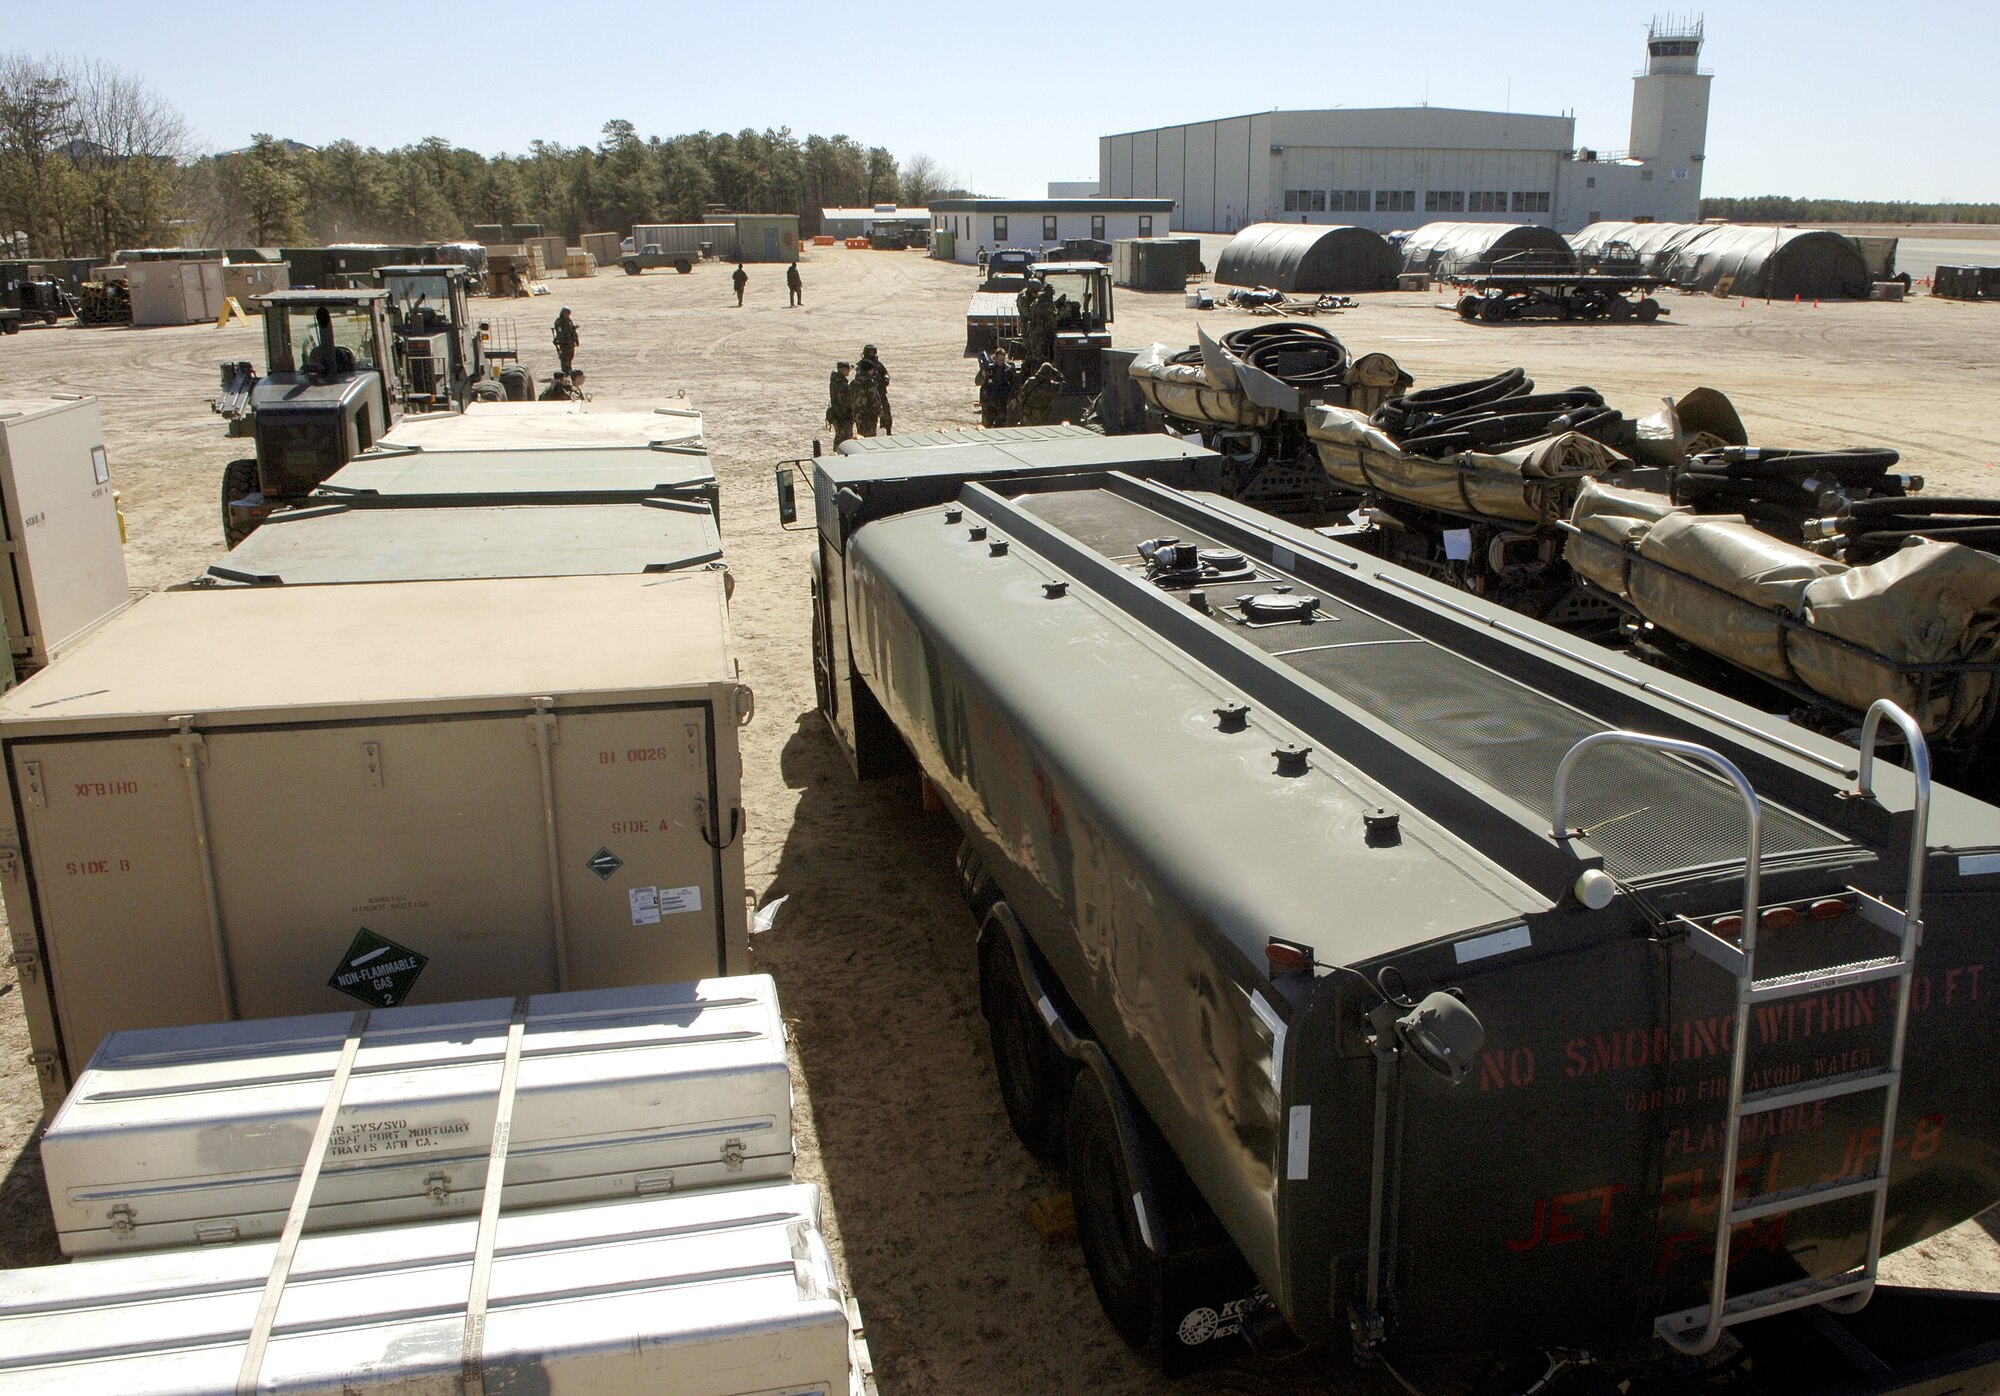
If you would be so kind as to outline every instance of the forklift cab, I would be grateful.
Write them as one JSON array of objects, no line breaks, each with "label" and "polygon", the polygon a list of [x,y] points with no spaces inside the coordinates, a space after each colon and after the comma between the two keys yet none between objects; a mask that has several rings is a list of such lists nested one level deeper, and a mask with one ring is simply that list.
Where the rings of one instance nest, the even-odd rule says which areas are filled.
[{"label": "forklift cab", "polygon": [[1101,355],[1110,348],[1111,338],[1108,328],[1113,319],[1113,298],[1110,269],[1096,261],[1036,263],[1029,275],[1047,285],[1056,302],[1057,318],[1054,364],[1064,377],[1060,410],[1076,412],[1101,390]]},{"label": "forklift cab", "polygon": [[247,363],[223,364],[224,393],[213,406],[230,420],[230,435],[254,437],[256,457],[231,463],[225,472],[222,496],[225,539],[232,547],[273,509],[298,502],[336,470],[369,448],[393,426],[400,409],[402,388],[387,326],[384,290],[301,290],[276,291],[257,298],[265,333],[266,373],[259,378]]},{"label": "forklift cab", "polygon": [[406,407],[423,412],[463,409],[471,385],[485,375],[484,345],[467,307],[470,270],[463,265],[408,265],[382,267],[376,272],[384,292],[391,345]]}]

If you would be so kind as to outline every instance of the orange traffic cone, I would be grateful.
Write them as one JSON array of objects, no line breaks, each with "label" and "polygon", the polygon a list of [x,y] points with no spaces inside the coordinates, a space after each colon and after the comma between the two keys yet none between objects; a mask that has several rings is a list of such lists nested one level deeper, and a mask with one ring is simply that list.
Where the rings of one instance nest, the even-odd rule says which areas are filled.
[{"label": "orange traffic cone", "polygon": [[1817,309],[1820,307],[1820,301],[1817,297],[1814,302],[1814,308]]}]

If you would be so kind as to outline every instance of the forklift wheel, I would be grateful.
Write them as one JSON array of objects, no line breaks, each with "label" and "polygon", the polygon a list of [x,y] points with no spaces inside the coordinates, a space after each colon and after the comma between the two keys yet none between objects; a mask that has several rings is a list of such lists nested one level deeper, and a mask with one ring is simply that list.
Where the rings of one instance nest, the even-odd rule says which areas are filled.
[{"label": "forklift wheel", "polygon": [[221,490],[221,502],[225,543],[228,548],[233,549],[249,536],[258,525],[253,521],[241,520],[229,508],[231,501],[259,492],[259,479],[255,458],[232,461],[225,469]]}]

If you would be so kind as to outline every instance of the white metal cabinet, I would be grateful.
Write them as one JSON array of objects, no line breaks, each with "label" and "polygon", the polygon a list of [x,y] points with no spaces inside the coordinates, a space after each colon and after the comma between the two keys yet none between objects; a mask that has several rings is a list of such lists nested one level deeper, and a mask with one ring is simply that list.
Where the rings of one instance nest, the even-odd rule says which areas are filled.
[{"label": "white metal cabinet", "polygon": [[130,599],[118,513],[97,399],[91,397],[0,399],[0,547],[6,554],[0,573],[0,601],[17,676],[25,678]]}]

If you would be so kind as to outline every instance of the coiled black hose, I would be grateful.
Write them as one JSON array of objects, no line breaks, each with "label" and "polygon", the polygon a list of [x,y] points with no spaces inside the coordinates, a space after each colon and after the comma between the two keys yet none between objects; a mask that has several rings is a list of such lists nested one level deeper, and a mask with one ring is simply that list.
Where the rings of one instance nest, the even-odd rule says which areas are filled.
[{"label": "coiled black hose", "polygon": [[1384,402],[1370,420],[1398,441],[1429,418],[1450,415],[1531,393],[1534,385],[1522,368],[1516,367],[1489,378],[1439,386],[1400,396]]},{"label": "coiled black hose", "polygon": [[1295,322],[1279,322],[1242,328],[1225,335],[1221,344],[1244,362],[1295,388],[1308,390],[1338,387],[1345,382],[1349,361],[1348,350],[1335,336],[1317,326]]},{"label": "coiled black hose", "polygon": [[1802,480],[1812,477],[1837,481],[1844,486],[1874,487],[1900,460],[1898,452],[1887,448],[1862,448],[1834,451],[1770,448],[1732,447],[1691,457],[1682,473],[1749,479],[1777,479]]},{"label": "coiled black hose", "polygon": [[1820,519],[1808,528],[1825,541],[1822,546],[1841,553],[1851,564],[1864,565],[1894,553],[1913,537],[1955,543],[1989,552],[2000,552],[2000,498],[1938,496],[1934,497],[1874,498],[1845,501],[1836,516]]},{"label": "coiled black hose", "polygon": [[1559,393],[1520,395],[1449,415],[1426,417],[1406,433],[1399,444],[1414,454],[1441,456],[1468,449],[1503,450],[1552,435],[1575,431],[1601,438],[1624,419],[1620,413],[1604,405],[1601,395],[1585,387]]}]

